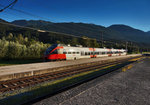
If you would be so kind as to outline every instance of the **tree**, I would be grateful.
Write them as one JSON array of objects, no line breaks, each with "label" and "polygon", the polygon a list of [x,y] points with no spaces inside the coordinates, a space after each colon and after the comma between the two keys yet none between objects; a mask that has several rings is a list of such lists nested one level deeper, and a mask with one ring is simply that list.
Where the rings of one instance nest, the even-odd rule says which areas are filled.
[{"label": "tree", "polygon": [[96,40],[97,39],[91,39],[91,47],[93,47],[98,48],[99,46],[99,45]]},{"label": "tree", "polygon": [[20,44],[24,44],[24,38],[21,33],[20,35],[19,33],[18,37],[18,41]]},{"label": "tree", "polygon": [[81,45],[85,46],[86,47],[90,47],[91,44],[90,39],[90,38],[83,36],[80,40]]},{"label": "tree", "polygon": [[9,42],[4,39],[1,40],[0,38],[0,59],[5,58],[3,57],[7,57],[6,56],[8,49]]},{"label": "tree", "polygon": [[56,42],[57,44],[61,44],[61,43],[58,39]]},{"label": "tree", "polygon": [[13,34],[11,33],[9,33],[6,39],[9,41],[13,41]]},{"label": "tree", "polygon": [[71,45],[74,46],[79,44],[78,39],[74,37],[72,39]]}]

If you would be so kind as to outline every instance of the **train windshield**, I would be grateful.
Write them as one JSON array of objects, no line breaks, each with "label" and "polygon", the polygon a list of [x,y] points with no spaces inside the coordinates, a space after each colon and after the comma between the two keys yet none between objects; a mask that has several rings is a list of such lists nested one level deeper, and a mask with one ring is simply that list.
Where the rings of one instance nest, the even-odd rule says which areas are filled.
[{"label": "train windshield", "polygon": [[56,44],[54,45],[53,45],[46,50],[44,54],[46,55],[50,53],[53,49],[57,47],[57,44]]}]

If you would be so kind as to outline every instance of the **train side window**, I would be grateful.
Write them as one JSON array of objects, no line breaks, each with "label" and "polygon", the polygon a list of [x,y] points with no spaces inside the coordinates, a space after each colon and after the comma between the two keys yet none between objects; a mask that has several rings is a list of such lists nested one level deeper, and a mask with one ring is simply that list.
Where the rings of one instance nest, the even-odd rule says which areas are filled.
[{"label": "train side window", "polygon": [[68,52],[68,54],[71,54],[71,52]]},{"label": "train side window", "polygon": [[79,54],[79,52],[76,53]]},{"label": "train side window", "polygon": [[67,52],[63,52],[63,54],[67,54]]},{"label": "train side window", "polygon": [[102,52],[102,54],[105,54],[105,52]]},{"label": "train side window", "polygon": [[75,52],[72,53],[75,54]]},{"label": "train side window", "polygon": [[111,52],[111,51],[107,53],[109,54],[113,53]]},{"label": "train side window", "polygon": [[85,51],[85,55],[88,55],[87,51],[86,53]]}]

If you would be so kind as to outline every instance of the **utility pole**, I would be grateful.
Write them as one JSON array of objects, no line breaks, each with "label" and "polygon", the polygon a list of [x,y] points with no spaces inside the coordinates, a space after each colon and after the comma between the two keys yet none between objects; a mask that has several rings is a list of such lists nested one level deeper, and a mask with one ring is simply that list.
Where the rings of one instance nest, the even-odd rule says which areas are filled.
[{"label": "utility pole", "polygon": [[126,52],[127,50],[127,46],[128,42],[126,40]]},{"label": "utility pole", "polygon": [[104,47],[103,44],[103,32],[101,32],[101,43],[102,47]]}]

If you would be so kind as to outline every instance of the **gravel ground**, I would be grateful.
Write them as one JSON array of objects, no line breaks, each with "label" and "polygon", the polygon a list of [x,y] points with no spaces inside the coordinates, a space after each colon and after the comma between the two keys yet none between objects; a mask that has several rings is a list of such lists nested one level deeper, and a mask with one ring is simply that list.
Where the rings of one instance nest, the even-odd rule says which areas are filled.
[{"label": "gravel ground", "polygon": [[126,71],[127,72],[121,72],[123,71],[119,70],[116,71],[100,77],[76,87],[53,96],[42,100],[39,100],[39,102],[33,103],[31,104],[38,105],[150,105],[150,59],[146,58],[145,60],[138,63],[131,69]]}]

